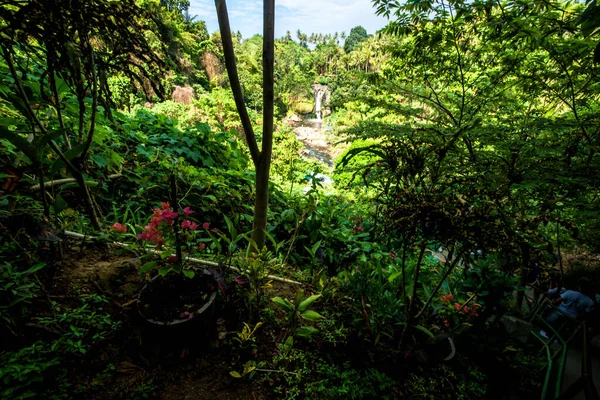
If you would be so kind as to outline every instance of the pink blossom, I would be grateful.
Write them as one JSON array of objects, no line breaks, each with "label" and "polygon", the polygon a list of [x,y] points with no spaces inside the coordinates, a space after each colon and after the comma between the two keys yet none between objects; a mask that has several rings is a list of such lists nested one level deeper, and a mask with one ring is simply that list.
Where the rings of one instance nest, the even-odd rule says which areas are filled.
[{"label": "pink blossom", "polygon": [[390,256],[392,259],[396,259],[397,257],[395,253],[394,252],[390,252]]},{"label": "pink blossom", "polygon": [[458,303],[455,303],[454,306],[455,309],[459,310],[463,307]]},{"label": "pink blossom", "polygon": [[450,322],[448,320],[444,320],[443,322],[445,327],[449,327],[450,326]]},{"label": "pink blossom", "polygon": [[463,307],[463,312],[467,314],[469,314],[470,310],[470,307],[466,306]]},{"label": "pink blossom", "polygon": [[354,228],[358,231],[362,231],[363,229],[363,227],[361,226],[357,226]]},{"label": "pink blossom", "polygon": [[170,209],[170,203],[168,202],[162,202],[160,203],[163,210],[165,210]]},{"label": "pink blossom", "polygon": [[203,229],[208,230],[210,227],[210,222],[204,222],[202,226]]},{"label": "pink blossom", "polygon": [[124,225],[120,223],[116,222],[111,227],[112,230],[119,233],[126,233],[127,229],[128,228]]},{"label": "pink blossom", "polygon": [[186,215],[191,215],[195,213],[189,206],[183,209],[183,213]]},{"label": "pink blossom", "polygon": [[185,229],[196,230],[199,226],[200,225],[196,223],[189,220],[184,220],[181,225],[182,229]]},{"label": "pink blossom", "polygon": [[162,214],[161,216],[163,221],[166,221],[168,225],[170,225],[174,222],[172,221],[178,217],[178,213],[170,210],[169,209],[165,209]]}]

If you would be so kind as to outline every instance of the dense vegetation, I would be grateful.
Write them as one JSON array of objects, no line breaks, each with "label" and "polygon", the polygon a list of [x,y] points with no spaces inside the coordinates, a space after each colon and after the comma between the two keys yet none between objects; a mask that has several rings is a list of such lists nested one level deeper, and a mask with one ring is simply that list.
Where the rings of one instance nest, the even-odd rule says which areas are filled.
[{"label": "dense vegetation", "polygon": [[[269,74],[263,74],[263,36],[230,35],[248,124],[241,119],[226,69],[226,41],[189,13],[189,1],[127,0],[106,1],[14,0],[0,5],[0,181],[0,330],[4,339],[0,354],[0,398],[168,398],[169,381],[156,366],[169,367],[177,376],[194,370],[193,358],[222,360],[229,372],[215,378],[235,387],[250,391],[263,398],[490,398],[497,394],[524,397],[538,395],[543,374],[538,353],[518,343],[501,328],[502,315],[522,315],[523,291],[534,264],[543,268],[539,280],[555,271],[566,286],[584,275],[598,283],[600,267],[576,268],[563,261],[562,253],[600,252],[600,95],[595,2],[543,1],[374,1],[374,12],[389,17],[387,28],[371,36],[360,26],[341,34],[291,33],[274,40],[274,124],[265,245],[252,235],[260,154],[255,152],[269,137],[270,106],[263,96]],[[133,278],[122,276],[105,287],[100,269],[87,281],[74,281],[67,265],[98,256],[140,258],[135,281],[140,286],[155,275],[189,276],[187,256],[237,267],[247,278],[220,271],[230,289],[218,292],[217,322],[208,335],[211,350],[194,354],[176,347],[188,339],[162,338],[169,360],[147,356],[154,351],[141,338],[134,294],[123,291]],[[300,154],[304,146],[295,136],[291,120],[314,118],[314,84],[326,86],[330,96],[323,124],[340,154],[332,167]],[[333,176],[334,186],[323,187],[316,178],[317,172]],[[458,355],[446,363],[448,336]],[[75,239],[64,231],[94,236]],[[135,379],[122,379],[122,371],[137,374]],[[285,286],[271,276],[297,282]],[[111,386],[126,388],[115,394]]]}]

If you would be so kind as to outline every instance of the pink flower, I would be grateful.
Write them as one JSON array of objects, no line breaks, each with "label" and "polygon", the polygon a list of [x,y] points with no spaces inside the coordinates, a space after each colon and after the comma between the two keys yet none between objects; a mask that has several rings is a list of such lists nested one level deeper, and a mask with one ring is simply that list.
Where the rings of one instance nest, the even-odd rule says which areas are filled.
[{"label": "pink flower", "polygon": [[206,248],[206,244],[204,243],[199,243],[198,247],[199,251],[201,251],[205,249]]},{"label": "pink flower", "polygon": [[396,259],[397,257],[394,252],[390,252],[390,256],[392,259]]},{"label": "pink flower", "polygon": [[165,210],[170,209],[170,203],[168,202],[162,202],[160,203],[163,210]]},{"label": "pink flower", "polygon": [[205,222],[204,224],[203,222],[202,228],[206,230],[208,230],[210,227],[210,222]]},{"label": "pink flower", "polygon": [[449,327],[450,326],[450,322],[448,320],[444,320],[443,322],[445,327]]},{"label": "pink flower", "polygon": [[199,227],[199,224],[196,223],[189,220],[184,220],[182,224],[181,225],[182,229],[186,229],[195,230]]},{"label": "pink flower", "polygon": [[183,213],[186,215],[191,215],[195,213],[189,206],[183,209]]},{"label": "pink flower", "polygon": [[112,230],[119,233],[126,233],[127,229],[128,228],[124,225],[120,223],[116,222],[111,227]]},{"label": "pink flower", "polygon": [[173,263],[178,262],[178,260],[177,256],[171,256],[167,258],[166,262],[169,263]]},{"label": "pink flower", "polygon": [[363,229],[363,227],[361,226],[357,226],[355,227],[356,231],[362,231]]},{"label": "pink flower", "polygon": [[463,307],[463,312],[467,314],[469,314],[470,310],[470,307],[466,306]]},{"label": "pink flower", "polygon": [[458,303],[455,303],[454,306],[455,309],[459,310],[463,307]]},{"label": "pink flower", "polygon": [[172,221],[178,217],[178,213],[170,210],[169,209],[165,209],[162,213],[161,217],[163,221],[166,221],[168,225],[170,225],[174,222]]}]

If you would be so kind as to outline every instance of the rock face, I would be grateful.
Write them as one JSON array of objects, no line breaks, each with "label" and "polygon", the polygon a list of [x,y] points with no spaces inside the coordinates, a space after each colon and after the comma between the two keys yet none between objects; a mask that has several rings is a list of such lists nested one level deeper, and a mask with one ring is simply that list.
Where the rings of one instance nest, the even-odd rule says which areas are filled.
[{"label": "rock face", "polygon": [[174,86],[174,90],[172,94],[172,100],[176,102],[188,105],[191,105],[194,97],[194,89],[190,86]]},{"label": "rock face", "polygon": [[206,51],[202,56],[201,63],[207,77],[210,82],[216,81],[220,81],[223,75],[224,71],[224,67],[217,55],[210,51]]},{"label": "rock face", "polygon": [[533,336],[530,333],[534,328],[533,324],[515,317],[504,315],[500,321],[507,333],[513,338],[525,344],[529,342]]},{"label": "rock face", "polygon": [[320,84],[316,83],[311,86],[313,90],[315,105],[315,113],[318,120],[322,120],[324,110],[327,109],[328,115],[332,112],[328,109],[330,103],[331,93],[327,86]]}]

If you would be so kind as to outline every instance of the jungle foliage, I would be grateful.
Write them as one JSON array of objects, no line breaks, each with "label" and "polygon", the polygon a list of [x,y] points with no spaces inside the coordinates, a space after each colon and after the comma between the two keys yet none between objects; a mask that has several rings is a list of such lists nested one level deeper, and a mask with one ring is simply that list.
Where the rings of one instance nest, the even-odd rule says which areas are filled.
[{"label": "jungle foliage", "polygon": [[[62,230],[98,236],[102,241],[127,243],[139,255],[143,251],[137,239],[153,209],[170,198],[196,211],[208,226],[196,250],[203,259],[238,266],[250,285],[220,298],[234,308],[238,334],[224,345],[235,366],[226,379],[242,380],[289,398],[371,398],[424,397],[428,392],[451,398],[485,397],[499,388],[496,369],[527,378],[522,388],[504,388],[510,396],[535,395],[539,360],[507,335],[498,324],[503,314],[520,315],[523,291],[533,263],[570,281],[561,256],[566,251],[600,252],[600,124],[597,4],[566,1],[374,1],[374,12],[389,18],[389,25],[375,36],[356,26],[349,34],[289,33],[278,39],[206,32],[206,25],[189,14],[189,1],[129,0],[108,1],[14,0],[0,5],[0,317],[0,333],[15,339],[0,348],[0,393],[7,398],[63,398],[95,390],[72,379],[70,368],[107,340],[118,343],[129,325],[107,312],[110,293],[82,295],[64,305],[50,297],[61,266],[60,253],[71,245]],[[312,116],[314,83],[326,84],[332,97],[324,124],[340,152],[333,169],[301,156],[303,145],[296,139],[289,119]],[[259,175],[269,205],[263,209],[264,248],[252,237]],[[291,293],[272,292],[271,274],[303,283]],[[459,356],[445,363],[447,337],[454,338]],[[263,68],[263,46],[272,46],[273,70]],[[156,383],[150,380],[131,392],[143,399]],[[322,187],[316,173],[332,175],[334,187]],[[167,258],[175,249],[152,247]],[[49,391],[51,378],[65,383]],[[272,175],[258,170],[268,161]],[[240,82],[228,77],[234,66]],[[273,140],[273,155],[264,144]],[[264,84],[273,72],[272,87]]]}]

